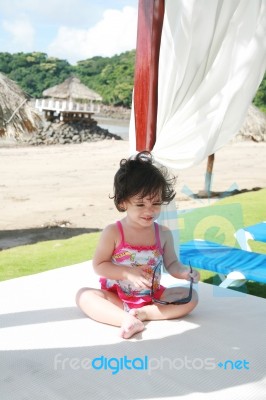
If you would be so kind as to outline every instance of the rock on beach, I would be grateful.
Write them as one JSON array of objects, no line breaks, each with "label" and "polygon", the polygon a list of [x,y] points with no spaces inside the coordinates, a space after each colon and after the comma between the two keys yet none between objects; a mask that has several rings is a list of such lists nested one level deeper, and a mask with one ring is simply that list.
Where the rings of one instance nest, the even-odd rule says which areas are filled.
[{"label": "rock on beach", "polygon": [[67,144],[76,144],[86,142],[94,142],[102,140],[108,140],[112,139],[117,140],[122,140],[120,136],[110,133],[108,129],[104,129],[98,126],[96,121],[92,121],[94,122],[90,124],[83,122],[68,123],[58,122],[54,122],[46,123],[37,133],[24,137],[23,141],[30,145],[36,145],[34,146],[44,145]]}]

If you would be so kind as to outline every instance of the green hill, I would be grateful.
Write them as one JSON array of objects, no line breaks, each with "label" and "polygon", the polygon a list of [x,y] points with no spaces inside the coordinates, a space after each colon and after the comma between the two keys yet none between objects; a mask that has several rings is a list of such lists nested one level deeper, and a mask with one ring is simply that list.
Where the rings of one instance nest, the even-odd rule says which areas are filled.
[{"label": "green hill", "polygon": [[100,94],[103,98],[104,103],[109,105],[129,107],[131,106],[132,93],[134,76],[135,52],[134,50],[110,57],[94,57],[90,59],[79,61],[76,66],[70,65],[67,61],[52,57],[48,57],[47,54],[39,52],[9,54],[11,53],[0,53],[0,71],[19,84],[21,88],[33,97],[38,98],[42,97],[43,90],[62,82],[72,74],[80,78],[82,82]]},{"label": "green hill", "polygon": [[[62,82],[73,73],[80,78],[82,82],[101,95],[105,104],[116,106],[131,107],[133,83],[134,81],[135,49],[112,57],[104,57],[98,56],[88,59],[79,61],[75,66],[69,64],[68,61],[59,59],[40,52],[11,54],[6,52],[0,54],[0,72],[4,73],[10,78],[18,83],[27,93],[36,98],[42,97],[43,90]],[[266,110],[266,73],[254,99],[254,104],[265,112]]]}]

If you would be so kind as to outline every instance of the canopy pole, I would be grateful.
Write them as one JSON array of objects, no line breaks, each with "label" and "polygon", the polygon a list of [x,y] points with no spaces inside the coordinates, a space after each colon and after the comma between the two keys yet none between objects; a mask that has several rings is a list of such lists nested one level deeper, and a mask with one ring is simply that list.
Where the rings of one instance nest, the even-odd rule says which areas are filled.
[{"label": "canopy pole", "polygon": [[159,57],[161,38],[162,27],[163,23],[165,0],[139,0],[138,9],[138,24],[135,67],[134,86],[134,106],[135,118],[136,140],[136,147],[137,151],[141,151],[146,150],[151,151],[155,143],[156,139],[157,110],[158,94],[158,77]]},{"label": "canopy pole", "polygon": [[205,178],[205,191],[209,199],[210,196],[211,198],[211,189],[212,177],[213,167],[215,156],[215,154],[212,154],[208,156],[206,173]]},{"label": "canopy pole", "polygon": [[198,193],[198,197],[201,198],[210,198],[217,195],[216,193],[211,191],[212,179],[213,167],[215,158],[215,154],[208,155],[207,164],[205,176],[205,181],[204,190],[199,191]]}]

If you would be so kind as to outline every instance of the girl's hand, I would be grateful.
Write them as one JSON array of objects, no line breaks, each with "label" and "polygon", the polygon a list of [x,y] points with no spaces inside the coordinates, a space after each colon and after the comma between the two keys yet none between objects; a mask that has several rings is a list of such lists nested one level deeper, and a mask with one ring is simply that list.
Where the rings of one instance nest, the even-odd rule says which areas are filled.
[{"label": "girl's hand", "polygon": [[134,286],[141,289],[142,288],[151,288],[151,279],[147,279],[150,277],[147,273],[147,268],[150,266],[144,265],[139,265],[141,266],[136,266],[128,267],[128,271],[126,273],[126,279],[130,281],[134,284]]},{"label": "girl's hand", "polygon": [[182,272],[182,279],[186,279],[186,280],[190,281],[191,278],[193,278],[193,283],[198,283],[198,282],[200,279],[200,274],[197,270],[193,269],[192,268],[192,273],[191,273],[189,268],[185,268],[187,269]]}]

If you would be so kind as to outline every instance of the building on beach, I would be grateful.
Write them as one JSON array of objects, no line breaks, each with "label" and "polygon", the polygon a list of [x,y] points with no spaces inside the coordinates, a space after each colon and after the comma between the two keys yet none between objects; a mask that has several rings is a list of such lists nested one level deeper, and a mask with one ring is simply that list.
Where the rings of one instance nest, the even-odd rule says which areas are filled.
[{"label": "building on beach", "polygon": [[53,122],[59,120],[68,123],[80,121],[85,122],[89,124],[93,122],[92,115],[100,112],[100,106],[103,98],[97,93],[81,83],[77,77],[71,76],[62,83],[43,91],[43,99],[36,99],[35,106],[40,112],[44,113],[46,120]]}]

